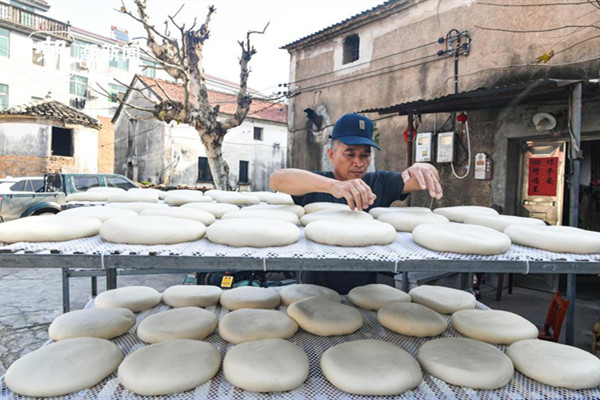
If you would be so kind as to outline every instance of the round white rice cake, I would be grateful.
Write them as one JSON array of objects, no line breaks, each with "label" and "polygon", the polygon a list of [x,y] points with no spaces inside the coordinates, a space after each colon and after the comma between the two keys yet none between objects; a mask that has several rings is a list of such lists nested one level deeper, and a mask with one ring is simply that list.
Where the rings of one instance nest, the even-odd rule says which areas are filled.
[{"label": "round white rice cake", "polygon": [[[124,193],[126,190],[122,188],[117,187],[105,186],[101,186],[99,187],[93,187],[89,188],[86,192],[91,192],[89,193],[98,192],[107,192],[115,194],[116,193]],[[133,190],[134,188],[130,189]]]},{"label": "round white rice cake", "polygon": [[242,209],[228,212],[223,215],[221,219],[252,218],[265,219],[271,219],[284,221],[289,222],[295,225],[298,224],[298,217],[293,213],[288,211],[280,210],[258,209],[248,209],[244,208]]},{"label": "round white rice cake", "polygon": [[130,310],[133,312],[138,312],[149,309],[159,304],[161,300],[161,294],[153,288],[144,286],[129,286],[105,291],[101,293],[95,298],[94,303],[95,307],[100,308],[125,308]]},{"label": "round white rice cake", "polygon": [[396,231],[392,225],[374,220],[321,220],[312,222],[306,226],[304,232],[307,239],[318,243],[337,246],[354,247],[376,245],[387,245],[393,242],[396,238]]},{"label": "round white rice cake", "polygon": [[289,245],[298,241],[300,237],[300,229],[295,225],[289,222],[278,220],[250,218],[237,218],[217,221],[208,227],[207,232],[207,238],[212,242],[226,245],[234,247],[255,247],[260,248],[267,247],[284,246]]},{"label": "round white rice cake", "polygon": [[146,216],[164,216],[176,218],[195,220],[207,226],[211,224],[216,220],[213,214],[207,211],[199,209],[191,208],[169,207],[163,207],[161,208],[154,208],[142,210],[139,215]]},{"label": "round white rice cake", "polygon": [[386,304],[397,301],[410,302],[411,298],[408,294],[401,290],[385,284],[367,284],[367,285],[355,287],[349,291],[347,297],[350,302],[360,308],[371,310],[378,310]]},{"label": "round white rice cake", "polygon": [[211,195],[218,203],[225,203],[239,205],[248,205],[257,204],[261,201],[255,196],[244,194],[237,192],[225,192],[223,193],[217,193],[215,198]]},{"label": "round white rice cake", "polygon": [[271,309],[279,306],[281,300],[278,292],[270,288],[265,288],[249,286],[243,286],[224,291],[219,299],[222,306],[230,310],[235,310],[243,308],[262,309]]},{"label": "round white rice cake", "polygon": [[305,214],[321,211],[328,210],[346,210],[350,211],[349,205],[341,203],[321,202],[315,202],[311,203],[305,205],[304,208]]},{"label": "round white rice cake", "polygon": [[166,208],[170,207],[166,204],[162,203],[137,202],[125,202],[123,203],[111,203],[107,204],[107,207],[116,208],[126,209],[136,211],[134,212],[139,213],[146,209],[162,208]]},{"label": "round white rice cake", "polygon": [[156,343],[169,340],[184,339],[202,340],[211,334],[216,330],[218,323],[218,318],[213,312],[197,307],[183,307],[164,311],[148,316],[138,325],[137,332],[138,337],[143,341],[147,343]]},{"label": "round white rice cake", "polygon": [[451,207],[442,207],[434,209],[433,212],[444,216],[453,222],[463,222],[467,216],[474,215],[500,215],[496,210],[489,207],[475,206],[453,206]]},{"label": "round white rice cake", "polygon": [[310,223],[315,221],[322,220],[330,219],[337,220],[373,220],[373,217],[369,213],[362,211],[354,210],[356,211],[344,210],[324,210],[322,211],[312,212],[301,217],[300,222],[305,226]]},{"label": "round white rice cake", "polygon": [[277,192],[278,193],[262,191],[257,192],[245,192],[245,194],[254,196],[258,197],[261,202],[265,202],[269,204],[278,205],[293,205],[294,203],[292,198],[289,194]]},{"label": "round white rice cake", "polygon": [[588,352],[575,347],[553,342],[534,339],[528,339],[513,343],[508,347],[506,352],[512,361],[516,369],[524,375],[543,384],[551,386],[577,390],[597,388],[600,384],[600,359]]},{"label": "round white rice cake", "polygon": [[118,378],[120,383],[130,391],[141,395],[158,396],[179,393],[196,388],[213,378],[218,372],[221,362],[221,354],[214,344],[201,341],[185,339],[178,339],[145,346],[128,355],[118,368]]},{"label": "round white rice cake", "polygon": [[121,335],[129,331],[136,324],[136,317],[134,313],[128,309],[122,308],[91,308],[89,309],[76,310],[61,315],[52,322],[49,327],[49,336],[53,341],[57,341],[79,337],[95,337],[105,339],[111,339]]},{"label": "round white rice cake", "polygon": [[152,188],[132,188],[127,190],[127,192],[132,193],[153,193],[157,195],[159,199],[163,200],[166,196],[167,192],[166,191]]},{"label": "round white rice cake", "polygon": [[181,206],[183,208],[195,208],[199,209],[204,210],[211,213],[218,219],[222,217],[225,213],[230,211],[239,210],[238,206],[232,204],[218,203],[201,203],[195,202],[193,203],[187,203]]},{"label": "round white rice cake", "polygon": [[107,201],[111,203],[130,202],[139,202],[156,203],[159,199],[158,194],[151,192],[142,192],[138,191],[130,192],[129,191],[122,193],[114,193],[109,195]]},{"label": "round white rice cake", "polygon": [[292,390],[302,385],[308,376],[309,368],[309,360],[303,349],[299,346],[282,339],[274,338],[245,342],[237,345],[230,349],[223,360],[223,372],[226,380],[236,387],[253,392],[278,392]]},{"label": "round white rice cake", "polygon": [[132,210],[116,208],[107,206],[86,206],[82,207],[78,207],[69,209],[62,211],[57,214],[58,217],[72,217],[74,216],[95,218],[103,222],[113,217],[136,216],[136,212]]},{"label": "round white rice cake", "polygon": [[92,191],[90,187],[89,191],[72,193],[66,196],[66,202],[81,202],[79,201],[88,202],[103,202],[107,201],[110,195],[115,194],[115,192],[106,190],[108,188],[96,188],[103,190],[98,190]]},{"label": "round white rice cake", "polygon": [[539,333],[538,328],[528,320],[512,312],[497,310],[479,310],[471,309],[469,310],[461,310],[454,313],[451,318],[452,325],[457,331],[470,338],[494,344],[511,344],[520,340],[537,338]]},{"label": "round white rice cake", "polygon": [[397,395],[405,391],[417,387],[421,382],[423,377],[421,369],[417,361],[407,352],[395,345],[379,340],[359,340],[339,344],[330,348],[323,353],[320,362],[321,370],[328,381],[340,390],[353,394],[371,396]]},{"label": "round white rice cake", "polygon": [[591,254],[600,253],[600,233],[567,226],[510,225],[505,228],[504,233],[508,235],[514,243],[553,252],[583,254]]},{"label": "round white rice cake", "polygon": [[16,361],[8,368],[5,377],[6,386],[13,392],[24,396],[41,397],[59,396],[83,390],[94,386],[116,370],[123,357],[121,350],[113,343],[107,340],[98,338],[85,337],[64,340],[50,344],[27,354]]},{"label": "round white rice cake", "polygon": [[173,205],[180,205],[188,203],[197,202],[212,202],[213,199],[209,196],[205,196],[202,191],[194,190],[188,190],[181,189],[175,190],[168,191],[164,199],[165,203]]},{"label": "round white rice cake", "polygon": [[408,293],[411,297],[412,302],[421,304],[443,314],[451,314],[457,311],[467,309],[472,309],[476,307],[476,300],[474,295],[465,291],[441,286],[422,285],[411,289]]},{"label": "round white rice cake", "polygon": [[498,349],[490,344],[467,338],[439,338],[423,343],[418,352],[417,359],[426,372],[448,383],[469,388],[490,390],[502,387],[509,383],[514,373],[513,365],[510,359]]},{"label": "round white rice cake", "polygon": [[100,232],[101,238],[112,243],[133,244],[150,245],[179,243],[200,240],[204,235],[206,231],[206,226],[200,222],[192,220],[162,216],[130,216],[132,217],[113,218],[103,223]]},{"label": "round white rice cake", "polygon": [[430,337],[439,335],[446,330],[448,325],[445,319],[439,314],[433,310],[427,307],[417,303],[405,302],[392,302],[380,308],[377,314],[378,321],[386,328],[398,333],[409,336],[418,337]]},{"label": "round white rice cake", "polygon": [[79,216],[65,217],[58,217],[55,215],[44,215],[42,216],[34,216],[22,218],[2,223],[0,223],[0,242],[8,243],[25,242],[52,242],[72,240],[97,235],[103,222],[95,218]]},{"label": "round white rice cake", "polygon": [[163,292],[162,301],[169,306],[177,308],[182,307],[189,307],[193,306],[198,307],[206,307],[213,306],[217,304],[223,291],[220,287],[211,285],[175,285],[168,288]]},{"label": "round white rice cake", "polygon": [[304,207],[297,205],[278,205],[264,204],[260,203],[262,204],[246,206],[245,209],[248,210],[260,209],[289,211],[297,215],[298,218],[301,218],[305,214]]},{"label": "round white rice cake", "polygon": [[280,294],[283,305],[288,306],[295,302],[309,297],[318,296],[324,296],[329,297],[332,301],[341,302],[341,296],[334,290],[326,287],[313,284],[291,284],[283,287],[279,293]]},{"label": "round white rice cake", "polygon": [[378,221],[389,223],[399,232],[412,232],[415,227],[421,224],[428,223],[449,223],[448,219],[442,215],[429,212],[395,212],[397,213],[387,212],[389,213],[384,213],[378,217]]},{"label": "round white rice cake", "polygon": [[475,214],[466,217],[463,223],[469,224],[485,226],[501,232],[509,225],[514,224],[519,224],[536,225],[545,226],[544,221],[534,218],[523,217],[507,215],[491,215]]},{"label": "round white rice cake", "polygon": [[353,307],[332,300],[325,296],[316,296],[293,302],[287,309],[287,314],[298,323],[299,326],[304,330],[319,336],[329,336],[349,334],[354,332],[362,327],[363,323],[363,318],[360,312]]},{"label": "round white rice cake", "polygon": [[414,242],[428,249],[435,251],[468,254],[493,255],[505,253],[510,247],[512,241],[506,234],[487,227],[475,225],[455,223],[426,223],[416,226],[412,232]]},{"label": "round white rice cake", "polygon": [[298,324],[283,311],[259,309],[238,309],[227,314],[220,320],[218,328],[220,337],[230,343],[237,344],[244,342],[249,341],[271,338],[277,338],[286,339],[291,337],[298,331]]},{"label": "round white rice cake", "polygon": [[370,208],[369,212],[376,220],[383,214],[400,212],[414,214],[429,214],[432,212],[429,208],[423,207],[375,207],[371,209]]}]

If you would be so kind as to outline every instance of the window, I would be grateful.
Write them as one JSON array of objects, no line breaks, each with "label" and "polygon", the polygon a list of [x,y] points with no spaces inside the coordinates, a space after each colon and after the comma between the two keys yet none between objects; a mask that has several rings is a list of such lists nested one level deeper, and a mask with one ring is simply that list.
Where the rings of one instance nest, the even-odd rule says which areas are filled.
[{"label": "window", "polygon": [[40,66],[44,66],[44,55],[43,51],[39,46],[39,42],[34,42],[34,44],[32,50],[32,64]]},{"label": "window", "polygon": [[0,56],[8,57],[9,55],[9,32],[7,29],[3,28],[0,27]]},{"label": "window", "polygon": [[111,67],[127,71],[129,70],[129,59],[125,57],[123,53],[119,51],[119,53],[115,55],[113,54],[109,61],[109,67]]},{"label": "window", "polygon": [[87,92],[87,78],[85,77],[75,75],[71,75],[70,82],[70,94],[78,96],[85,97]]},{"label": "window", "polygon": [[43,179],[23,179],[10,187],[10,190],[14,191],[18,191],[37,192],[42,190],[43,186]]},{"label": "window", "polygon": [[[156,69],[152,67],[157,67],[157,63],[150,61],[142,59],[141,60],[141,66],[142,64],[141,73],[143,75],[151,78],[155,78],[156,74]],[[151,66],[146,68],[142,66]]]},{"label": "window", "polygon": [[73,155],[72,130],[53,126],[52,129],[51,154],[54,156],[61,156],[72,157]]},{"label": "window", "polygon": [[107,186],[121,188],[126,190],[137,187],[137,186],[133,184],[129,181],[121,177],[105,177]]},{"label": "window", "polygon": [[8,85],[2,84],[0,84],[0,110],[4,109],[8,107]]},{"label": "window", "polygon": [[76,39],[75,39],[71,45],[70,48],[70,54],[72,58],[76,58],[77,59],[82,60],[86,59],[87,51],[89,51],[88,46],[93,46],[93,44],[83,41]]},{"label": "window", "polygon": [[99,178],[95,176],[73,176],[72,180],[75,190],[80,191],[86,191],[92,187],[99,187]]},{"label": "window", "polygon": [[351,63],[359,59],[359,37],[357,33],[353,35],[348,36],[344,38],[343,51],[343,64]]},{"label": "window", "polygon": [[122,85],[109,83],[108,85],[109,87],[110,96],[107,101],[114,103],[118,101],[119,99],[122,100],[124,95],[128,88]]},{"label": "window", "polygon": [[239,183],[248,183],[248,168],[249,162],[247,161],[240,160],[239,163]]},{"label": "window", "polygon": [[254,127],[254,140],[258,140],[262,141],[263,139],[263,128],[259,127]]},{"label": "window", "polygon": [[212,177],[208,162],[208,159],[205,157],[199,157],[198,160],[198,182],[212,182]]}]

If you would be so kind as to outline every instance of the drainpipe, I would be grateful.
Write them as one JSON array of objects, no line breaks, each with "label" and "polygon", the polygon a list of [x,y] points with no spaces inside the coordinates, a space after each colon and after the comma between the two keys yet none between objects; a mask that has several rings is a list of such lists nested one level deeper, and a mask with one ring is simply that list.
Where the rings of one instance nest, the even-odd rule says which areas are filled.
[{"label": "drainpipe", "polygon": [[[581,142],[581,119],[582,97],[582,82],[574,84],[571,88],[571,119],[570,123],[572,131],[572,141],[570,150],[571,154],[572,170],[570,193],[569,226],[578,227],[579,215],[578,209],[579,203],[580,173],[580,164],[579,155],[575,154],[574,145],[579,149]],[[567,274],[567,297],[570,303],[566,319],[566,343],[570,345],[574,344],[575,318],[576,282],[576,274]]]}]

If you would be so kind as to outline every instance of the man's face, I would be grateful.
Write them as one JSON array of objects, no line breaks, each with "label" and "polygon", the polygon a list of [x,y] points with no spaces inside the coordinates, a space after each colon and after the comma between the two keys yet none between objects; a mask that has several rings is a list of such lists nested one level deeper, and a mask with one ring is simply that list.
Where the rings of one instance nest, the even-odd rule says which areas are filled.
[{"label": "man's face", "polygon": [[332,148],[328,149],[328,155],[329,159],[333,165],[334,173],[334,177],[338,180],[362,179],[365,175],[371,159],[371,147],[368,145],[347,145],[338,140],[335,140]]}]

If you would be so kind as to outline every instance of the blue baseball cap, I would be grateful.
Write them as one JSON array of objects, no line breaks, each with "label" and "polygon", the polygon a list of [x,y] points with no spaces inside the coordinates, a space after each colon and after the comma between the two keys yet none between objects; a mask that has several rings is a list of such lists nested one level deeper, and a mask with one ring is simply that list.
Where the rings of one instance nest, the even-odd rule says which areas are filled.
[{"label": "blue baseball cap", "polygon": [[339,118],[334,126],[331,138],[340,140],[342,142],[347,145],[368,145],[381,150],[379,146],[373,141],[373,123],[369,118],[353,113],[348,113]]}]

